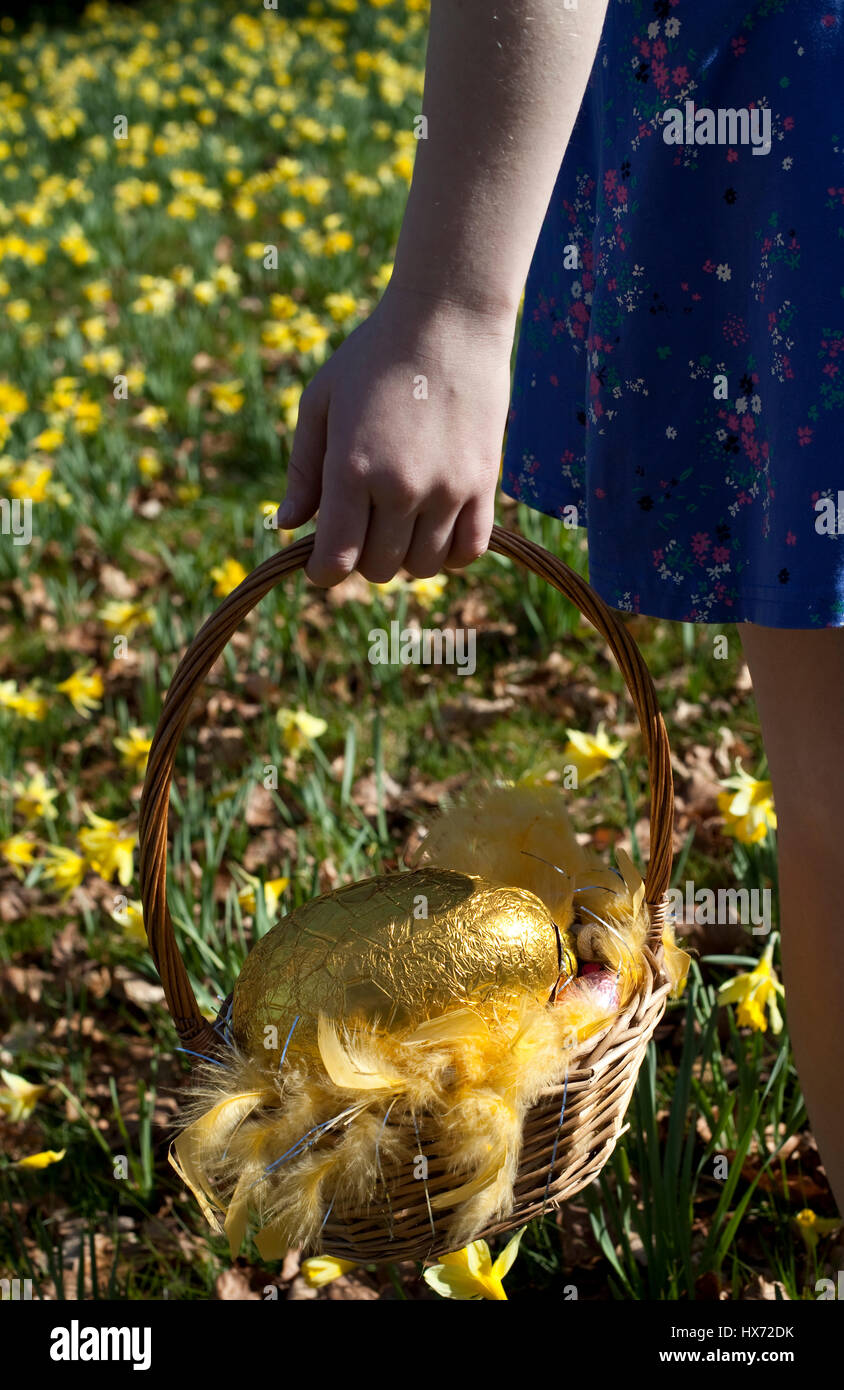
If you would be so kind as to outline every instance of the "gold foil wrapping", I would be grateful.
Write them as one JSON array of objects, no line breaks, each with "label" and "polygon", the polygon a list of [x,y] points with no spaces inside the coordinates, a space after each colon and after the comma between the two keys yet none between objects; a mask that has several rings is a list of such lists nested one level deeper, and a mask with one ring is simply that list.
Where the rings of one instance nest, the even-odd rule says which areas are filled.
[{"label": "gold foil wrapping", "polygon": [[475,876],[428,867],[362,880],[307,902],[276,924],[250,951],[234,988],[232,1023],[234,1040],[242,1050],[276,1064],[292,1030],[287,1056],[316,1054],[317,1019],[321,1011],[341,1025],[361,1022],[391,1031],[415,1026],[448,1010],[470,1004],[489,1020],[519,992],[528,991],[538,1000],[547,1001],[558,979],[577,973],[572,938],[558,931],[542,901],[528,890],[495,884]]}]

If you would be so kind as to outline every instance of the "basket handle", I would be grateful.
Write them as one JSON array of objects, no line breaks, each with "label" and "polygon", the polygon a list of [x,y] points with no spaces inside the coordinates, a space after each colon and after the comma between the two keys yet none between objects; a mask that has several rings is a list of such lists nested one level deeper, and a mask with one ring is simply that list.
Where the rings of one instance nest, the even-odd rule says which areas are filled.
[{"label": "basket handle", "polygon": [[[167,1003],[180,1039],[198,1051],[214,1046],[218,1037],[201,1014],[176,942],[166,895],[167,833],[170,788],[178,743],[190,716],[194,697],[217,658],[248,613],[283,577],[305,566],[314,544],[313,532],[285,547],[257,566],[208,618],[181,659],[168,689],[151,745],[141,799],[139,821],[139,875],[145,925],[154,962],[162,981]],[[669,742],[650,674],[637,645],[620,620],[592,588],[561,560],[520,534],[493,525],[488,549],[511,559],[548,582],[570,600],[607,641],[624,678],[635,707],[644,740],[650,778],[650,855],[645,878],[645,899],[650,915],[649,945],[656,951],[660,942],[672,861],[673,795]]]}]

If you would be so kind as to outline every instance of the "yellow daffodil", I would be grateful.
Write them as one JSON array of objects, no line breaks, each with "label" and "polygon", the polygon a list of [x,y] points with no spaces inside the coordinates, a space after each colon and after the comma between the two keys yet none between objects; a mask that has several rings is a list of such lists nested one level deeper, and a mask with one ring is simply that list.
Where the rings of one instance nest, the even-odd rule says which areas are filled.
[{"label": "yellow daffodil", "polygon": [[[285,876],[265,881],[263,888],[265,908],[267,917],[271,920],[276,915],[279,899],[282,893],[289,883],[289,879]],[[247,880],[247,885],[238,894],[238,902],[245,911],[254,914],[256,910],[256,894],[260,885],[260,879],[241,871],[243,878]]]},{"label": "yellow daffodil", "polygon": [[102,415],[102,408],[100,404],[83,394],[74,404],[71,412],[78,433],[86,435],[95,433],[100,426]]},{"label": "yellow daffodil", "polygon": [[354,296],[348,293],[330,293],[324,298],[324,303],[334,321],[340,323],[346,322],[357,313],[357,301]]},{"label": "yellow daffodil", "polygon": [[110,882],[115,876],[124,887],[128,886],[133,876],[133,858],[137,835],[135,831],[130,831],[123,825],[95,814],[89,807],[85,810],[91,829],[81,828],[78,834],[79,843],[89,866],[103,878]]},{"label": "yellow daffodil", "polygon": [[145,771],[152,739],[143,728],[132,726],[127,732],[127,736],[115,738],[114,743],[125,765],[133,772],[140,774]]},{"label": "yellow daffodil", "polygon": [[9,486],[9,491],[12,496],[21,500],[28,500],[34,502],[42,502],[46,500],[52,477],[52,467],[34,460],[27,460]]},{"label": "yellow daffodil", "polygon": [[300,1271],[307,1285],[312,1288],[319,1288],[331,1282],[346,1273],[358,1267],[355,1262],[327,1256],[308,1258],[301,1262]]},{"label": "yellow daffodil", "polygon": [[778,1034],[782,1031],[783,1023],[776,997],[784,994],[784,990],[776,975],[772,963],[776,934],[771,937],[759,962],[753,971],[741,974],[720,986],[717,997],[718,1004],[737,1003],[737,1021],[740,1026],[765,1031],[767,1024],[765,1012],[767,1006],[772,1033]]},{"label": "yellow daffodil", "polygon": [[772,795],[772,783],[768,780],[757,780],[743,770],[741,759],[736,759],[737,771],[735,775],[722,781],[721,786],[730,789],[718,794],[718,805],[726,820],[725,829],[727,833],[745,844],[760,842],[765,839],[769,828],[776,829],[777,822]]},{"label": "yellow daffodil", "polygon": [[14,1123],[27,1119],[32,1113],[38,1100],[50,1090],[48,1086],[29,1083],[22,1077],[0,1068],[0,1075],[3,1085],[0,1089],[0,1111]]},{"label": "yellow daffodil", "polygon": [[245,397],[242,390],[243,382],[238,379],[229,381],[211,384],[210,393],[214,407],[223,414],[230,415],[239,412],[244,403]]},{"label": "yellow daffodil", "polygon": [[80,325],[80,329],[87,340],[93,344],[102,343],[107,335],[108,329],[104,315],[95,315],[83,320]]},{"label": "yellow daffodil", "polygon": [[59,1151],[47,1150],[29,1156],[17,1161],[13,1166],[25,1169],[43,1169],[62,1160],[66,1154],[66,1148]]},{"label": "yellow daffodil", "polygon": [[[289,208],[282,211],[279,215],[279,222],[287,230],[293,231],[297,230],[303,226],[305,222],[305,215],[300,209],[294,208]],[[380,185],[377,190],[380,192]]]},{"label": "yellow daffodil", "polygon": [[222,264],[212,272],[211,279],[218,291],[223,292],[234,293],[239,290],[241,281],[239,275],[228,264]]},{"label": "yellow daffodil", "polygon": [[400,589],[408,587],[408,582],[402,575],[394,575],[390,580],[383,582],[373,582],[371,587],[383,593],[388,593]]},{"label": "yellow daffodil", "polygon": [[140,626],[152,624],[155,616],[154,609],[141,603],[114,599],[106,602],[97,615],[109,631],[130,637]]},{"label": "yellow daffodil", "polygon": [[46,718],[48,710],[48,703],[46,697],[42,696],[31,686],[16,692],[4,702],[6,707],[29,721],[41,722]]},{"label": "yellow daffodil", "polygon": [[503,1279],[515,1261],[524,1231],[524,1227],[509,1242],[493,1264],[486,1240],[476,1240],[460,1251],[443,1256],[439,1262],[424,1271],[424,1277],[429,1286],[444,1297],[460,1300],[486,1300],[506,1301],[507,1297],[503,1287]]},{"label": "yellow daffodil", "polygon": [[89,865],[84,856],[73,850],[57,845],[50,845],[45,847],[43,856],[40,862],[42,866],[41,878],[47,886],[60,893],[64,899],[83,881]]},{"label": "yellow daffodil", "polygon": [[20,388],[6,380],[0,380],[0,415],[13,419],[25,411],[29,405],[26,395]]},{"label": "yellow daffodil", "polygon": [[149,447],[140,451],[138,457],[138,471],[145,480],[152,481],[160,477],[163,471],[163,464],[157,452]]},{"label": "yellow daffodil", "polygon": [[[280,507],[280,502],[274,501],[264,501],[259,504],[261,513],[265,520],[266,526],[268,519],[274,517]],[[291,529],[280,527],[276,527],[279,539],[285,545],[289,543],[295,537],[295,529]]]},{"label": "yellow daffodil", "polygon": [[92,281],[83,287],[83,294],[88,301],[97,307],[102,307],[108,303],[111,299],[111,289],[110,284],[107,280],[101,279],[100,280]]},{"label": "yellow daffodil", "polygon": [[576,769],[578,786],[582,786],[600,774],[610,762],[618,760],[626,747],[625,741],[611,741],[606,733],[603,722],[600,722],[594,735],[567,728],[568,740],[563,752],[564,763]]},{"label": "yellow daffodil", "polygon": [[22,835],[14,835],[0,842],[0,853],[12,867],[18,877],[23,880],[25,870],[35,862],[34,856],[36,846]]},{"label": "yellow daffodil", "polygon": [[27,782],[17,781],[12,785],[15,796],[14,809],[28,821],[43,820],[54,820],[58,813],[53,803],[58,795],[58,790],[49,788],[44,773],[38,771]]},{"label": "yellow daffodil", "polygon": [[300,398],[303,392],[302,384],[297,382],[284,387],[278,392],[277,401],[282,410],[282,416],[284,424],[289,430],[294,430],[297,424]]},{"label": "yellow daffodil", "polygon": [[57,685],[56,689],[67,695],[77,713],[84,715],[99,708],[104,691],[103,679],[97,671],[92,672],[87,666],[78,669],[64,681]]},{"label": "yellow daffodil", "polygon": [[301,709],[295,711],[287,709],[280,709],[275,717],[279,727],[282,731],[284,744],[292,752],[297,753],[307,746],[312,740],[321,736],[327,729],[326,721]]},{"label": "yellow daffodil", "polygon": [[261,337],[262,344],[277,351],[285,352],[293,349],[295,342],[295,336],[289,324],[269,322],[263,325]]},{"label": "yellow daffodil", "polygon": [[192,293],[198,302],[205,305],[211,305],[218,297],[218,292],[212,281],[204,280],[196,283],[192,288]]},{"label": "yellow daffodil", "polygon": [[159,429],[167,420],[167,412],[162,406],[148,405],[134,417],[133,423],[139,426],[153,430]]},{"label": "yellow daffodil", "polygon": [[225,597],[231,592],[245,579],[247,572],[237,560],[228,557],[221,566],[216,566],[210,571],[211,577],[215,582],[213,591],[216,597]]},{"label": "yellow daffodil", "polygon": [[811,1209],[805,1208],[798,1213],[794,1220],[794,1224],[809,1250],[814,1250],[819,1240],[824,1236],[838,1231],[842,1225],[842,1221],[837,1218],[820,1218]]},{"label": "yellow daffodil", "polygon": [[138,900],[126,900],[126,907],[110,913],[112,920],[122,927],[127,937],[143,945],[147,945],[147,937],[144,923],[142,902]]},{"label": "yellow daffodil", "polygon": [[42,452],[52,453],[56,451],[64,441],[64,435],[61,429],[53,427],[44,429],[32,441],[31,447]]},{"label": "yellow daffodil", "polygon": [[409,590],[420,603],[432,603],[441,597],[445,590],[447,581],[445,577],[438,575],[431,577],[411,580],[408,584]]}]

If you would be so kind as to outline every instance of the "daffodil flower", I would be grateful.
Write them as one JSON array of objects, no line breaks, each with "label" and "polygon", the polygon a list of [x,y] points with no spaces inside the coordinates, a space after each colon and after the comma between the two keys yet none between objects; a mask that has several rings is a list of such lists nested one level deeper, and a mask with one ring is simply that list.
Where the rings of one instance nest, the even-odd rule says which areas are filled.
[{"label": "daffodil flower", "polygon": [[153,608],[128,601],[110,600],[96,614],[110,632],[131,636],[139,626],[152,624],[155,615]]},{"label": "daffodil flower", "polygon": [[140,774],[145,771],[152,740],[144,728],[133,726],[128,729],[127,736],[115,738],[114,743],[126,766],[135,773]]},{"label": "daffodil flower", "polygon": [[446,587],[446,579],[440,575],[412,580],[408,585],[409,590],[414,597],[422,603],[431,604],[442,596]]},{"label": "daffodil flower", "polygon": [[408,581],[402,576],[397,574],[393,576],[390,580],[382,582],[373,582],[372,587],[382,593],[389,593],[400,589],[409,587]]},{"label": "daffodil flower", "polygon": [[62,1160],[66,1154],[66,1149],[59,1151],[48,1150],[39,1152],[19,1160],[11,1166],[26,1169],[43,1169]]},{"label": "daffodil flower", "polygon": [[73,889],[81,883],[88,871],[88,863],[85,857],[74,850],[58,845],[47,845],[41,862],[41,879],[55,891],[61,892],[63,898],[67,897]]},{"label": "daffodil flower", "polygon": [[294,754],[302,750],[312,740],[322,735],[327,729],[326,721],[303,710],[280,709],[277,713],[276,720],[282,732],[285,745]]},{"label": "daffodil flower", "polygon": [[327,1256],[310,1258],[301,1262],[300,1271],[307,1285],[312,1288],[319,1288],[331,1282],[346,1273],[358,1267],[355,1262]]},{"label": "daffodil flower", "polygon": [[238,413],[244,404],[245,397],[242,390],[243,380],[236,379],[211,385],[210,392],[214,407],[223,414],[229,415]]},{"label": "daffodil flower", "polygon": [[124,929],[126,936],[142,945],[147,945],[147,936],[144,924],[142,901],[138,900],[127,900],[126,907],[110,913],[112,920]]},{"label": "daffodil flower", "polygon": [[842,1221],[837,1218],[819,1218],[810,1208],[805,1208],[798,1213],[794,1220],[795,1224],[807,1247],[811,1251],[816,1247],[819,1240],[824,1236],[838,1231],[842,1225]]},{"label": "daffodil flower", "polygon": [[45,697],[41,696],[30,687],[18,692],[16,682],[11,681],[0,682],[0,706],[33,721],[43,721],[47,713],[47,702]]},{"label": "daffodil flower", "polygon": [[563,752],[564,763],[576,769],[578,786],[582,786],[600,774],[610,761],[617,761],[626,748],[626,742],[609,740],[602,721],[594,735],[567,728],[568,740]]},{"label": "daffodil flower", "polygon": [[102,677],[96,672],[91,672],[87,666],[75,671],[64,681],[57,685],[58,690],[67,695],[77,713],[85,715],[99,707],[104,691]]},{"label": "daffodil flower", "polygon": [[18,877],[23,879],[25,870],[35,862],[35,844],[21,835],[14,835],[0,842],[0,853],[12,867]]},{"label": "daffodil flower", "polygon": [[26,1081],[23,1077],[0,1068],[0,1078],[4,1084],[0,1091],[0,1111],[14,1123],[27,1119],[33,1111],[37,1102],[50,1088],[45,1085],[37,1085]]},{"label": "daffodil flower", "polygon": [[725,817],[725,831],[744,844],[756,843],[765,839],[769,828],[776,829],[777,823],[772,794],[772,783],[767,780],[757,780],[744,771],[740,759],[736,759],[737,771],[735,775],[722,781],[721,785],[728,790],[719,793],[717,800],[719,808]]},{"label": "daffodil flower", "polygon": [[[267,918],[273,918],[276,914],[278,904],[281,894],[288,885],[290,880],[286,877],[280,877],[268,880],[263,885],[263,895]],[[245,885],[238,894],[238,902],[245,911],[254,914],[256,910],[256,895],[260,885],[260,880],[255,876],[248,874],[242,870],[237,870],[238,876],[245,880]]]},{"label": "daffodil flower", "polygon": [[133,876],[133,856],[137,835],[114,821],[98,816],[88,808],[85,813],[91,828],[80,830],[78,836],[79,842],[89,866],[103,878],[110,881],[116,876],[123,887],[129,886]]},{"label": "daffodil flower", "polygon": [[247,572],[237,560],[228,557],[222,565],[216,566],[210,571],[211,577],[215,582],[213,594],[218,597],[225,597],[231,592],[245,579]]},{"label": "daffodil flower", "polygon": [[30,778],[29,782],[16,781],[13,785],[13,791],[15,795],[14,809],[29,822],[39,819],[54,820],[58,813],[53,803],[58,795],[58,791],[48,787],[44,772],[38,771]]},{"label": "daffodil flower", "polygon": [[472,1242],[460,1251],[443,1256],[439,1262],[423,1272],[429,1286],[444,1297],[462,1300],[506,1300],[507,1296],[503,1286],[503,1279],[515,1261],[524,1229],[523,1227],[509,1242],[493,1263],[487,1242],[482,1239]]},{"label": "daffodil flower", "polygon": [[783,986],[778,980],[772,964],[773,951],[776,938],[776,934],[771,937],[759,962],[752,972],[739,974],[733,980],[720,985],[717,997],[718,1004],[737,1003],[737,1021],[739,1025],[749,1027],[758,1031],[765,1031],[767,1023],[764,1011],[767,1006],[772,1033],[780,1034],[783,1024],[776,997],[784,994]]}]

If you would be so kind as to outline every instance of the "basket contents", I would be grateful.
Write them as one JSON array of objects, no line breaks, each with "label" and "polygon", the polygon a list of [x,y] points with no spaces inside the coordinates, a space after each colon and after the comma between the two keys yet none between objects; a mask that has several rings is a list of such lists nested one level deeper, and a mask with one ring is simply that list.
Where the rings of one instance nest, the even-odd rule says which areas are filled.
[{"label": "basket contents", "polygon": [[[648,916],[642,879],[624,851],[616,851],[620,874],[578,841],[557,787],[505,784],[483,789],[436,819],[410,871],[374,877],[321,896],[282,918],[252,949],[235,984],[230,1010],[218,1023],[221,1050],[199,1068],[170,1158],[214,1228],[227,1234],[234,1257],[252,1220],[261,1257],[278,1258],[291,1246],[315,1250],[328,1216],[380,1206],[390,1220],[388,1171],[412,1173],[424,1188],[429,1212],[447,1214],[449,1246],[455,1250],[512,1209],[525,1115],[544,1089],[563,1084],[579,1046],[605,1029],[636,997],[644,971]],[[663,967],[676,993],[681,989],[689,961],[665,927]],[[446,1157],[446,1174],[428,1183],[425,1144]]]}]

